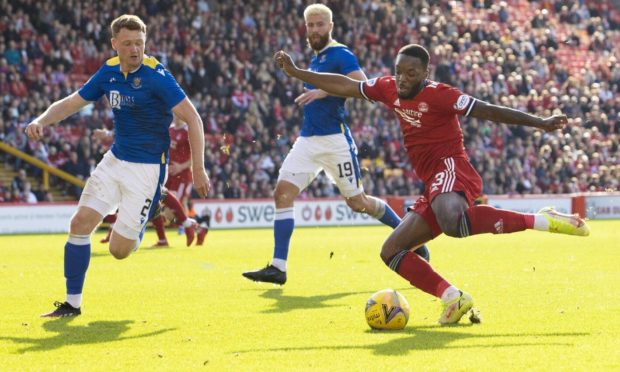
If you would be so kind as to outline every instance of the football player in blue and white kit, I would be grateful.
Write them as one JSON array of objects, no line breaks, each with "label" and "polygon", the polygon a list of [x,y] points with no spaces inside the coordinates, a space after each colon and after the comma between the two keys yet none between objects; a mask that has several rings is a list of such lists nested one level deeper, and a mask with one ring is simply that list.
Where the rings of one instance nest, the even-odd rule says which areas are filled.
[{"label": "football player in blue and white kit", "polygon": [[[349,207],[358,212],[365,213],[394,228],[400,223],[400,218],[383,200],[364,194],[357,155],[357,149],[349,129],[345,122],[345,98],[330,96],[325,92],[305,83],[305,92],[296,99],[297,104],[304,106],[304,119],[300,135],[282,164],[274,194],[276,213],[274,225],[274,253],[272,263],[262,269],[243,273],[246,278],[256,281],[276,283],[282,285],[286,282],[287,260],[290,240],[294,229],[294,200],[317,176],[322,169],[334,181]],[[331,36],[333,26],[331,9],[322,4],[311,4],[304,11],[307,34],[307,40],[314,53],[308,69],[312,71],[334,73],[346,75],[356,80],[367,80],[355,56],[346,46],[335,41]],[[429,254],[425,245],[415,251],[428,260]]]},{"label": "football player in blue and white kit", "polygon": [[69,236],[65,246],[64,263],[64,273],[66,280],[66,299],[64,303],[55,302],[56,309],[41,316],[48,317],[76,316],[81,313],[82,292],[85,276],[90,260],[90,235],[104,217],[118,208],[118,216],[110,242],[109,251],[116,259],[124,259],[139,246],[147,222],[156,208],[165,178],[170,140],[168,128],[172,120],[172,112],[188,124],[192,156],[192,170],[195,190],[204,197],[209,191],[209,179],[204,168],[204,138],[202,121],[196,110],[174,78],[155,58],[144,55],[146,36],[146,26],[140,18],[134,15],[123,15],[111,22],[112,48],[117,52],[117,56],[108,60],[84,85],[79,91],[52,104],[47,110],[28,125],[26,132],[30,138],[37,140],[42,137],[44,127],[57,122],[78,111],[83,107],[105,95],[113,109],[115,124],[115,139],[113,145],[98,165],[87,182],[78,204],[78,209],[71,219]]}]

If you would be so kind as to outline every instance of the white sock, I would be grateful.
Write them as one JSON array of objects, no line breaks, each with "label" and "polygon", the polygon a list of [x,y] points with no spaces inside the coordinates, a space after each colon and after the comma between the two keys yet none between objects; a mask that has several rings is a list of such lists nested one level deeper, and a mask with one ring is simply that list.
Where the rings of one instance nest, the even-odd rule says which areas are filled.
[{"label": "white sock", "polygon": [[460,290],[457,288],[451,285],[451,286],[444,290],[443,295],[442,293],[441,298],[442,302],[447,303],[451,301],[460,296]]},{"label": "white sock", "polygon": [[549,223],[547,219],[544,215],[540,214],[534,214],[534,229],[540,231],[548,231],[549,227]]},{"label": "white sock", "polygon": [[195,220],[191,218],[187,218],[182,224],[184,228],[187,228],[194,225],[196,222]]},{"label": "white sock", "polygon": [[284,272],[286,272],[287,266],[287,261],[282,259],[274,258],[273,257],[272,265]]},{"label": "white sock", "polygon": [[66,297],[66,302],[68,303],[75,308],[79,308],[81,307],[82,299],[82,294],[67,294]]}]

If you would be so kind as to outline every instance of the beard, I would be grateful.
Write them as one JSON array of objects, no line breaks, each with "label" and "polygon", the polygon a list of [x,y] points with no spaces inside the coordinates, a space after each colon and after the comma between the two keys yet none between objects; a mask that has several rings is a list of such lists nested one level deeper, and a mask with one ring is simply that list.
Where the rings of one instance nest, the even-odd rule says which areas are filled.
[{"label": "beard", "polygon": [[318,41],[316,40],[312,41],[314,40],[310,37],[307,37],[307,42],[310,47],[314,50],[319,51],[326,47],[329,41],[329,34],[324,34],[326,35],[319,35],[320,37]]},{"label": "beard", "polygon": [[412,89],[406,94],[401,94],[397,92],[397,95],[399,99],[412,99],[418,93],[413,89]]}]

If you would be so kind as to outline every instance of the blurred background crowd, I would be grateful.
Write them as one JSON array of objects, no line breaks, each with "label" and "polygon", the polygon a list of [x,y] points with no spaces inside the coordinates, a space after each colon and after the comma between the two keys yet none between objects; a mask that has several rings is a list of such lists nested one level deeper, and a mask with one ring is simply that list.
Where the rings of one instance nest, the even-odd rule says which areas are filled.
[{"label": "blurred background crowd", "polygon": [[[110,144],[92,138],[94,128],[113,128],[112,111],[103,99],[51,128],[42,142],[29,141],[24,134],[25,125],[55,101],[75,91],[111,56],[109,23],[122,13],[138,14],[148,25],[146,54],[153,55],[172,72],[202,115],[206,139],[205,163],[212,182],[211,198],[270,198],[280,165],[301,129],[303,110],[293,102],[302,91],[302,85],[280,73],[270,59],[279,48],[289,52],[300,66],[306,66],[312,51],[306,46],[303,10],[309,1],[209,0],[170,1],[106,0],[91,2],[64,0],[41,2],[33,0],[0,0],[0,140],[83,179],[87,178]],[[401,46],[414,42],[424,45],[431,53],[432,79],[454,85],[477,98],[544,116],[562,112],[571,118],[567,129],[547,134],[526,128],[461,117],[467,152],[483,179],[485,194],[542,193],[619,190],[620,175],[620,14],[612,1],[555,0],[391,1],[353,0],[324,2],[334,10],[334,39],[351,47],[369,78],[393,73],[394,56]],[[358,100],[348,100],[347,118],[357,143],[367,193],[378,196],[419,194],[423,188],[403,149],[397,118],[380,105]],[[22,170],[11,185],[0,185],[0,201],[49,200],[49,192],[18,178],[41,172],[10,156],[0,155],[4,166]],[[320,175],[301,197],[336,196],[337,191],[326,177]],[[79,188],[67,186],[66,193],[79,196]]]}]

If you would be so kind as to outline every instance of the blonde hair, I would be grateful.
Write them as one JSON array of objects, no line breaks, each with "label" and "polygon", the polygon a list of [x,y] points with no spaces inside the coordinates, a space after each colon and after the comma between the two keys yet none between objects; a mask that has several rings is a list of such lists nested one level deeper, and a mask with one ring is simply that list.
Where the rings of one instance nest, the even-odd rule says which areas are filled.
[{"label": "blonde hair", "polygon": [[131,31],[137,30],[146,33],[146,25],[137,15],[123,14],[117,18],[111,23],[111,27],[112,37],[116,37],[123,27]]},{"label": "blonde hair", "polygon": [[332,12],[330,8],[323,4],[315,3],[317,4],[312,4],[307,7],[304,11],[304,19],[306,19],[310,16],[315,15],[320,15],[327,16],[329,22],[331,23],[332,21]]}]

